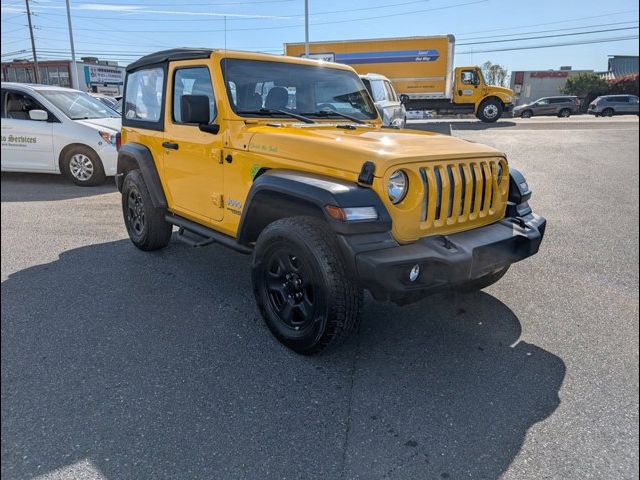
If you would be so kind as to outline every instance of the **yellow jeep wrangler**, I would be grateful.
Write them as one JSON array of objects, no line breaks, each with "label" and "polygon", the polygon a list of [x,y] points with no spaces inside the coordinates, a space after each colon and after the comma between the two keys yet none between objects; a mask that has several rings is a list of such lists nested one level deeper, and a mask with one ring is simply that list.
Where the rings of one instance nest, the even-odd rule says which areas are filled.
[{"label": "yellow jeep wrangler", "polygon": [[547,222],[532,212],[528,204],[531,193],[521,173],[509,168],[504,154],[485,146],[438,134],[385,127],[359,76],[348,66],[307,59],[222,50],[176,49],[150,54],[129,65],[127,69],[116,182],[122,194],[123,219],[132,242],[141,250],[157,250],[169,244],[174,226],[178,227],[177,237],[196,247],[216,242],[252,256],[252,283],[257,305],[269,329],[284,345],[300,353],[311,354],[339,343],[351,333],[358,322],[365,288],[377,299],[405,303],[422,299],[426,294],[449,288],[468,290],[484,288],[501,278],[512,263],[537,253]]}]

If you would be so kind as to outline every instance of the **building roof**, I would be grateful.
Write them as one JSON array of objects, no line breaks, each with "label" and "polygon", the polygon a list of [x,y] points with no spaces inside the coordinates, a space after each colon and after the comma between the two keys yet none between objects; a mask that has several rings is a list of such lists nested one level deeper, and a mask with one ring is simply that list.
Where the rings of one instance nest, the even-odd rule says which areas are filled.
[{"label": "building roof", "polygon": [[609,79],[614,79],[623,76],[640,72],[639,71],[639,56],[630,56],[614,55],[609,57],[608,62],[608,75],[604,78]]}]

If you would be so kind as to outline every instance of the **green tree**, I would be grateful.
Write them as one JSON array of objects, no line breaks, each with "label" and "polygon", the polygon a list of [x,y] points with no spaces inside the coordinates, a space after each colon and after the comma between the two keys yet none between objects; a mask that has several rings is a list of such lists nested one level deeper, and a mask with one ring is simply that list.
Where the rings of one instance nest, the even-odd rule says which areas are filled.
[{"label": "green tree", "polygon": [[507,85],[508,70],[502,66],[498,64],[494,64],[490,61],[486,61],[481,67],[482,72],[485,79],[486,83],[490,85],[494,85],[506,87]]},{"label": "green tree", "polygon": [[560,90],[565,94],[577,96],[581,98],[585,98],[592,97],[607,93],[609,88],[608,83],[601,77],[593,73],[581,73],[577,75],[568,77],[564,87]]}]

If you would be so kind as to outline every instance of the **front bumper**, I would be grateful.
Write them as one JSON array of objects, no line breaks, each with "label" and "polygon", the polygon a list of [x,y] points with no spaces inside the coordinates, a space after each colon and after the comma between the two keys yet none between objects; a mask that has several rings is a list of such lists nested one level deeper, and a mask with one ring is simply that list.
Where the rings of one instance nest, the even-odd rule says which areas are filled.
[{"label": "front bumper", "polygon": [[[508,217],[493,224],[480,228],[445,236],[425,237],[412,244],[357,253],[355,259],[357,274],[362,285],[370,291],[376,299],[387,299],[397,301],[422,295],[465,283],[483,276],[537,253],[545,231],[546,219],[531,213],[525,217],[515,218]],[[413,283],[409,279],[409,272],[415,264],[420,266],[420,275]]]}]

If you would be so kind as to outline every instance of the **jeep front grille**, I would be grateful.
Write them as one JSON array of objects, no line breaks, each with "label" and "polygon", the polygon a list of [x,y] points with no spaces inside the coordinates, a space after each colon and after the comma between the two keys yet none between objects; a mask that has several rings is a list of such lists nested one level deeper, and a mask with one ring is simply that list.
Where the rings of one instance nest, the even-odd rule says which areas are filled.
[{"label": "jeep front grille", "polygon": [[[422,204],[421,229],[441,230],[478,219],[498,218],[504,214],[506,189],[503,182],[508,182],[508,170],[505,161],[500,159],[485,159],[474,161],[461,161],[437,163],[421,166],[419,170],[424,185],[424,199]],[[500,189],[498,179],[499,174],[501,178]]]}]

